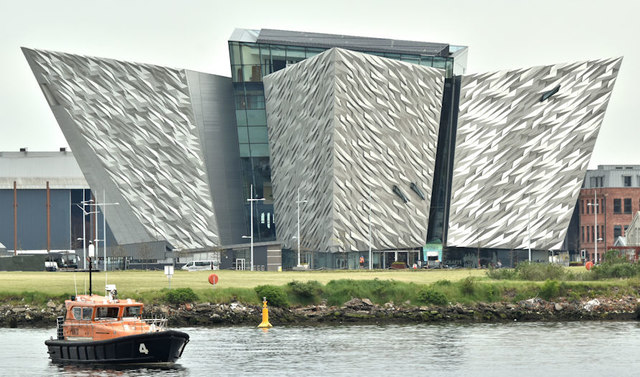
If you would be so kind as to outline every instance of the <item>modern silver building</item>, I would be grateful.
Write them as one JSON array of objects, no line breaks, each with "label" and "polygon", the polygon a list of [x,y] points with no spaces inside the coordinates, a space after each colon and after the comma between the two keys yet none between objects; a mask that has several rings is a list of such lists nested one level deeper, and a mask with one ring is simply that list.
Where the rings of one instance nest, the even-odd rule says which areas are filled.
[{"label": "modern silver building", "polygon": [[[448,249],[558,249],[562,243],[622,59],[599,60],[464,76],[468,48],[444,44],[281,31],[237,29],[229,40],[232,78],[184,70],[24,48],[25,56],[98,202],[120,204],[101,206],[118,245],[151,245],[159,258],[173,251],[190,252],[217,250],[242,243],[252,224],[258,241],[278,240],[287,250],[297,248],[333,255],[359,254],[366,250],[420,250],[427,242]],[[251,185],[263,203],[249,205]],[[346,265],[323,261],[326,268]]]},{"label": "modern silver building", "polygon": [[164,251],[188,251],[209,250],[225,244],[239,243],[244,232],[240,191],[240,172],[237,137],[234,127],[235,119],[229,78],[185,70],[38,50],[24,49],[24,53],[45,96],[98,202],[119,204],[101,207],[118,245],[147,244],[155,248],[149,256],[162,257]]},{"label": "modern silver building", "polygon": [[273,188],[280,231],[278,235],[285,246],[290,247],[295,243],[298,222],[297,203],[300,194],[306,200],[299,221],[301,227],[300,240],[305,249],[337,252],[367,250],[369,243],[369,225],[375,230],[375,236],[370,239],[375,250],[409,248],[423,244],[426,238],[444,81],[444,71],[341,49],[332,49],[288,68],[265,77]]},{"label": "modern silver building", "polygon": [[[283,244],[291,244],[296,224],[296,188],[313,204],[300,219],[300,238],[304,245],[315,250],[366,250],[368,235],[367,224],[371,224],[374,237],[369,242],[375,250],[420,247],[426,238],[433,173],[437,148],[437,123],[441,113],[430,110],[441,108],[443,72],[402,65],[392,60],[339,50],[331,50],[264,78],[277,213],[288,231],[281,233]],[[557,250],[561,248],[620,64],[622,59],[608,59],[461,76],[449,202],[448,227],[442,243],[448,247],[482,249],[518,249]]]}]

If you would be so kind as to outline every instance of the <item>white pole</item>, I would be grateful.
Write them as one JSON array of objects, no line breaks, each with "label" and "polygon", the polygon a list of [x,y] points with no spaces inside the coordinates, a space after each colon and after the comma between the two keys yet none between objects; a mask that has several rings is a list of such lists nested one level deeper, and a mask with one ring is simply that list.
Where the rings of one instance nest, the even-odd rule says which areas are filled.
[{"label": "white pole", "polygon": [[254,240],[253,219],[253,186],[251,183],[250,196],[251,194],[250,201],[250,207],[251,205],[250,215],[251,219],[250,224],[251,229],[250,230],[250,271],[254,270],[253,258],[254,254],[253,244]]},{"label": "white pole", "polygon": [[598,248],[597,250],[598,244],[598,225],[597,220],[598,206],[596,192],[595,188],[594,187],[594,199],[595,219],[595,241],[594,239],[595,245],[595,262],[593,263],[597,264],[598,262]]},{"label": "white pole", "polygon": [[106,208],[106,193],[103,189],[103,203],[105,203],[102,208],[103,220],[103,259],[104,263],[103,264],[104,270],[106,273],[107,269],[106,248],[106,234],[107,236],[106,229],[106,214],[105,216]]},{"label": "white pole", "polygon": [[368,212],[368,217],[369,227],[368,232],[369,252],[369,270],[372,270],[373,265],[372,264],[372,242],[371,221],[371,192],[369,191]]},{"label": "white pole", "polygon": [[86,240],[86,222],[85,201],[85,189],[83,189],[82,211],[83,215],[82,217],[83,227],[83,269],[87,270],[86,269],[87,267],[86,263],[87,259]]},{"label": "white pole", "polygon": [[297,266],[299,267],[301,266],[300,237],[300,203],[305,203],[308,201],[306,200],[300,200],[300,189],[298,186],[297,191],[297,240],[298,258],[298,262]]},{"label": "white pole", "polygon": [[99,239],[98,228],[99,230],[98,223],[98,217],[99,209],[97,195],[98,194],[94,195],[95,199],[95,211],[92,211],[96,213],[95,222],[95,238],[94,242],[95,252],[96,263],[98,263],[99,255]]},{"label": "white pole", "polygon": [[532,262],[531,245],[531,241],[530,222],[531,218],[530,207],[530,196],[528,196],[528,204],[527,208],[528,216],[528,222],[527,226],[528,236],[528,258],[530,263]]},{"label": "white pole", "polygon": [[297,259],[297,267],[301,266],[300,244],[300,190],[298,186],[297,191],[297,252],[298,250]]}]

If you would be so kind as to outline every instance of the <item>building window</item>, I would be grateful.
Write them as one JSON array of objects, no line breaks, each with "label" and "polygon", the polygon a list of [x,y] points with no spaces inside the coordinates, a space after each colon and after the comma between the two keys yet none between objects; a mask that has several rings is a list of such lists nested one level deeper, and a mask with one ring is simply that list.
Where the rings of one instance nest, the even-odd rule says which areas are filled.
[{"label": "building window", "polygon": [[581,226],[581,241],[584,242],[585,242],[585,231],[584,226]]},{"label": "building window", "polygon": [[614,240],[621,236],[622,234],[622,226],[618,225],[615,225],[614,228]]},{"label": "building window", "polygon": [[584,211],[584,200],[580,200],[580,210],[581,214],[582,214],[586,213]]},{"label": "building window", "polygon": [[590,178],[591,186],[592,188],[596,188],[603,187],[603,178],[602,176],[598,176],[596,177],[592,177]]},{"label": "building window", "polygon": [[632,200],[629,198],[625,198],[624,201],[624,213],[627,214],[631,214],[632,210]]},{"label": "building window", "polygon": [[624,228],[624,236],[626,237],[627,235],[628,225],[625,225]]},{"label": "building window", "polygon": [[615,214],[619,214],[622,213],[621,208],[621,199],[614,199],[614,212]]},{"label": "building window", "polygon": [[600,239],[604,240],[605,236],[605,230],[604,225],[600,225],[599,236]]},{"label": "building window", "polygon": [[630,176],[623,176],[624,186],[625,187],[631,187],[632,185],[632,177]]}]

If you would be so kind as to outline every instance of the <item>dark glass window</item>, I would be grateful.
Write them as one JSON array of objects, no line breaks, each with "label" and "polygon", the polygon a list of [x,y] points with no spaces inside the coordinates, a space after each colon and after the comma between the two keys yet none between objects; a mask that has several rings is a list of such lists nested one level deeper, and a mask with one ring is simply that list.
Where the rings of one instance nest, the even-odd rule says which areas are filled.
[{"label": "dark glass window", "polygon": [[624,213],[626,214],[630,214],[632,211],[632,200],[629,198],[625,198],[624,201]]},{"label": "dark glass window", "polygon": [[624,187],[631,187],[632,185],[632,177],[630,176],[623,176],[624,183]]},{"label": "dark glass window", "polygon": [[619,214],[622,213],[621,208],[621,199],[614,199],[614,212],[615,214]]},{"label": "dark glass window", "polygon": [[616,239],[621,236],[622,236],[622,226],[618,225],[615,225],[614,228],[614,239]]},{"label": "dark glass window", "polygon": [[581,229],[581,241],[584,242],[585,242],[585,233],[584,226],[582,226]]}]

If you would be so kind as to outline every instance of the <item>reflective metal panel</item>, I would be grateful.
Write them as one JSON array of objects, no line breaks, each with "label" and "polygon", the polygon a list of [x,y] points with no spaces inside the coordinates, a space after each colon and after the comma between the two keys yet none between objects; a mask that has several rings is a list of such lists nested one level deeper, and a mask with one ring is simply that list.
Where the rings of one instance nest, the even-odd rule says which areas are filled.
[{"label": "reflective metal panel", "polygon": [[[165,238],[176,249],[198,249],[218,245],[218,232],[213,210],[206,169],[185,71],[145,64],[140,64],[54,52],[24,49],[25,54],[92,189],[101,198],[103,188],[110,199],[123,199],[125,203],[109,208],[107,215],[128,209],[137,219],[148,235],[131,234],[133,229],[117,231],[117,224],[109,223],[119,243],[139,242]],[[96,164],[85,163],[85,158],[88,162],[98,160]]]},{"label": "reflective metal panel", "polygon": [[447,246],[517,249],[559,249],[564,239],[621,62],[618,58],[463,76],[460,100]]},{"label": "reflective metal panel", "polygon": [[301,247],[323,251],[367,250],[368,246],[369,206],[371,211],[372,247],[378,249],[416,247],[425,244],[444,77],[444,71],[340,49],[332,49],[264,78],[265,87],[271,156],[272,176],[279,241],[290,248],[297,244],[297,189],[307,202],[300,204]]}]

